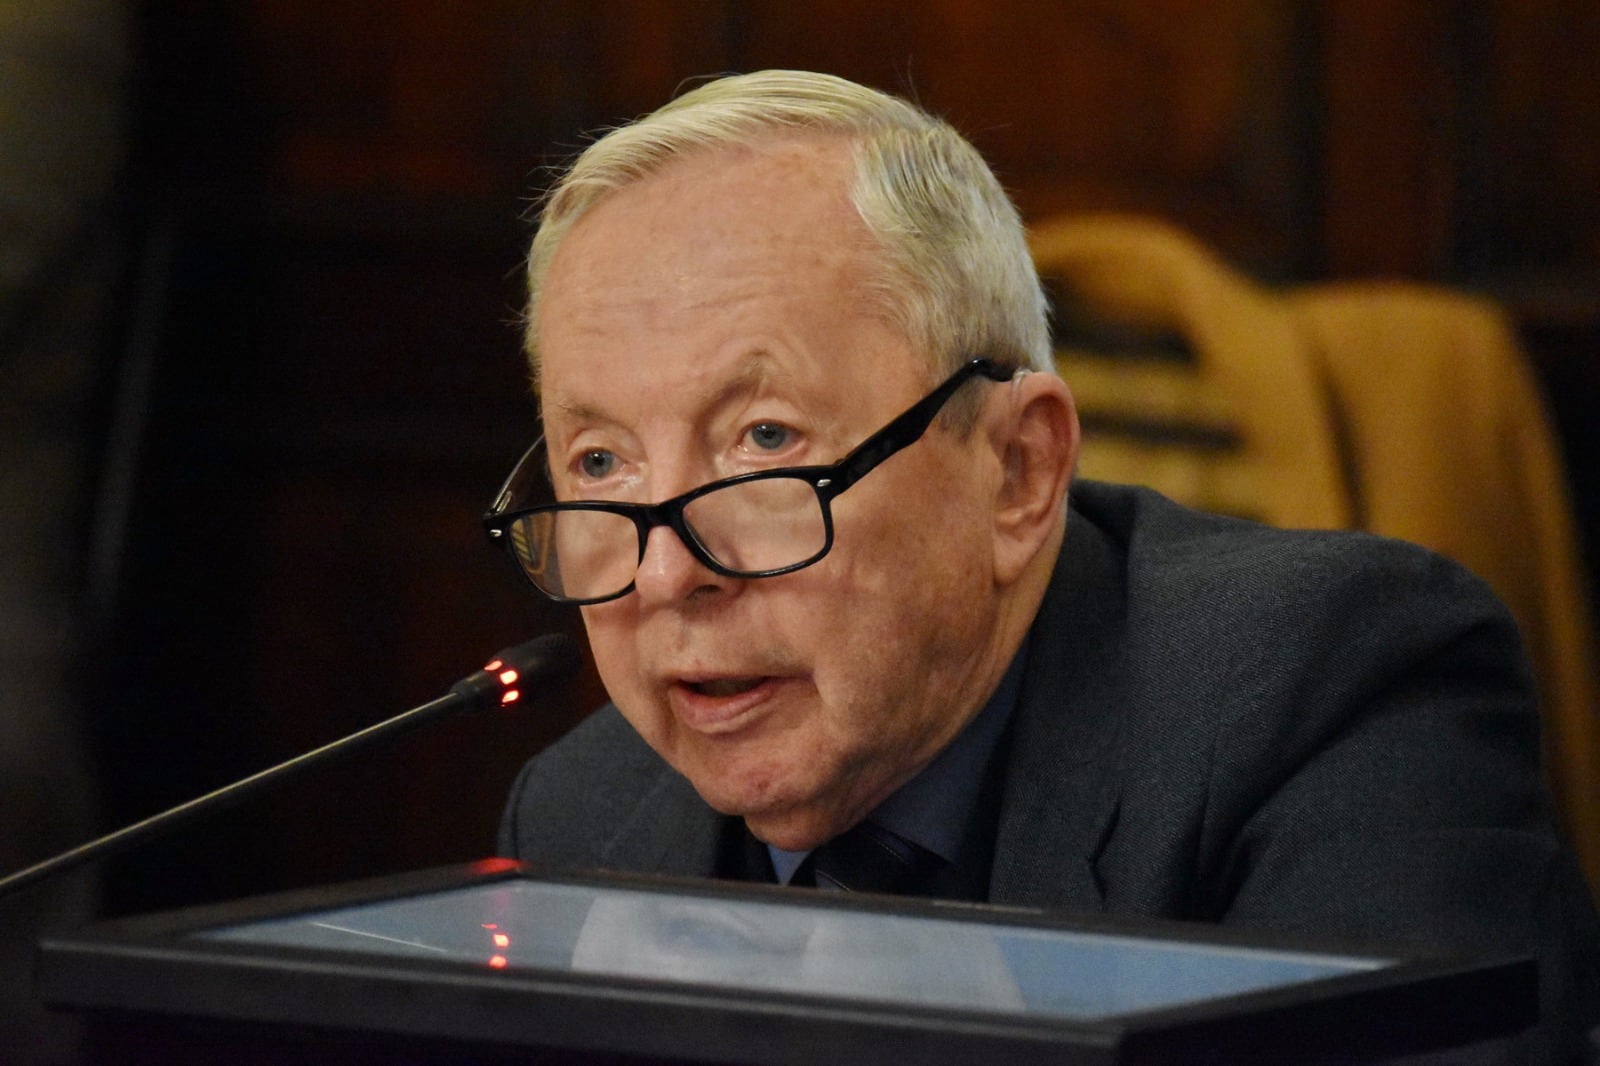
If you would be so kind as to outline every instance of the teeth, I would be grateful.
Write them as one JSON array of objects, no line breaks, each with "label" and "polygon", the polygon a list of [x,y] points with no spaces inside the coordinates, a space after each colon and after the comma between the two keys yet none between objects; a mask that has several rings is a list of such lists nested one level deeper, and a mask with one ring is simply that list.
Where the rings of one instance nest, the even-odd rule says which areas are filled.
[{"label": "teeth", "polygon": [[691,686],[697,691],[705,695],[716,697],[723,697],[736,695],[751,690],[761,682],[759,678],[738,679],[728,678],[699,683]]}]

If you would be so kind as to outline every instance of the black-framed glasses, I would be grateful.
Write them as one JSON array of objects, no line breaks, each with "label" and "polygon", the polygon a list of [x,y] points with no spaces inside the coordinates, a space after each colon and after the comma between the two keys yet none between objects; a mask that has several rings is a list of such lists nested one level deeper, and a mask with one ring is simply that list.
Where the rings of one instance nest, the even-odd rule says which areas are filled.
[{"label": "black-framed glasses", "polygon": [[500,490],[483,521],[490,538],[504,544],[521,573],[544,594],[558,602],[595,605],[630,593],[652,528],[669,526],[701,565],[726,578],[763,578],[789,573],[818,562],[834,544],[831,502],[889,457],[920,439],[944,405],[966,381],[976,376],[1005,382],[1014,372],[986,359],[973,359],[833,465],[777,468],[716,480],[657,504],[587,500],[516,507],[548,476],[543,437],[525,453]]}]

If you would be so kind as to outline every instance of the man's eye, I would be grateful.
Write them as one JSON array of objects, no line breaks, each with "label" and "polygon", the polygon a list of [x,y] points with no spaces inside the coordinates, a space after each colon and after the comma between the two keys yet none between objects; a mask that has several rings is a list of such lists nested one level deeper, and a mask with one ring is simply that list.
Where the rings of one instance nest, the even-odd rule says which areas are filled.
[{"label": "man's eye", "polygon": [[583,454],[579,460],[579,467],[583,475],[590,478],[601,478],[611,473],[615,466],[616,458],[613,453],[601,450],[592,450]]},{"label": "man's eye", "polygon": [[773,423],[761,423],[752,427],[748,432],[749,438],[758,449],[769,451],[779,450],[789,442],[792,431],[784,425]]}]

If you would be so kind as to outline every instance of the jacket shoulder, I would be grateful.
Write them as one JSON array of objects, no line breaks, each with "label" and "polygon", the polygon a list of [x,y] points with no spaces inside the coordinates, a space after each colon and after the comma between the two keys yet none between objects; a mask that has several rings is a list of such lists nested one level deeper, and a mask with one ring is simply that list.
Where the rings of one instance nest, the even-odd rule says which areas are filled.
[{"label": "jacket shoulder", "polygon": [[637,797],[669,769],[643,741],[613,705],[608,703],[524,765],[511,789],[500,823],[499,850],[503,856],[564,866],[598,866],[609,831],[627,820]]},{"label": "jacket shoulder", "polygon": [[1463,627],[1487,625],[1510,634],[1513,648],[1518,644],[1509,614],[1485,582],[1459,564],[1417,544],[1357,531],[1276,529],[1243,519],[1195,512],[1146,489],[1087,482],[1074,486],[1074,509],[1115,543],[1122,559],[1130,607],[1144,606],[1151,622],[1167,619],[1194,633],[1206,633],[1197,623],[1242,619],[1311,636],[1326,626],[1348,633],[1383,625],[1414,634],[1439,627],[1456,634]]}]

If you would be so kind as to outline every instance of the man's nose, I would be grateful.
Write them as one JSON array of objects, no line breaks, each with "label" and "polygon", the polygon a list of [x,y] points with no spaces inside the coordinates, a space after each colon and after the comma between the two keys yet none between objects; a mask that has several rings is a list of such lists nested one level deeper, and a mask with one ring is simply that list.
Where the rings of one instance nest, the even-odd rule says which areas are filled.
[{"label": "man's nose", "polygon": [[709,569],[692,554],[674,530],[666,526],[658,526],[650,531],[635,580],[635,590],[642,603],[652,606],[669,606],[712,591],[729,589],[737,579],[724,577]]}]

